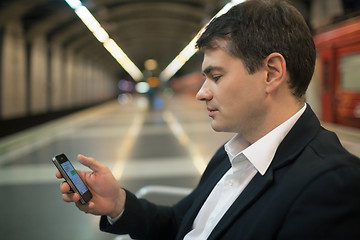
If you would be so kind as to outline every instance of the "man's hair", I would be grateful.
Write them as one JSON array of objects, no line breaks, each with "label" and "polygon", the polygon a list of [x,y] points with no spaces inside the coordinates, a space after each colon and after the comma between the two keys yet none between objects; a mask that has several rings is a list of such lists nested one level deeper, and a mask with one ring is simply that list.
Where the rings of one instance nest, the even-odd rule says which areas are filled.
[{"label": "man's hair", "polygon": [[226,51],[231,55],[240,58],[249,73],[253,74],[263,66],[264,59],[270,54],[274,52],[281,53],[286,62],[286,66],[290,77],[289,86],[295,96],[299,98],[303,97],[311,80],[314,71],[316,55],[315,47],[311,33],[304,19],[298,10],[284,0],[249,0],[241,4],[237,5],[232,8],[225,14],[214,19],[206,28],[204,32],[197,41],[197,46],[200,50],[205,49],[213,49],[219,47],[218,43],[222,40],[226,40]]}]

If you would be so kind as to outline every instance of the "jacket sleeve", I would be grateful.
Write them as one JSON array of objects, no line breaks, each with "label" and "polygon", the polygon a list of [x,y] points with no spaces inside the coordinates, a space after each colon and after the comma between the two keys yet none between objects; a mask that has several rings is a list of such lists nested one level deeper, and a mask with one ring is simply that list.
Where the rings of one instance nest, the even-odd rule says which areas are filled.
[{"label": "jacket sleeve", "polygon": [[126,198],[125,209],[122,216],[112,225],[108,222],[106,216],[102,216],[100,222],[100,230],[103,231],[116,234],[128,234],[135,239],[174,239],[176,234],[176,227],[174,224],[174,217],[172,208],[168,207],[155,205],[144,199],[139,199],[129,191],[125,190],[126,194]]}]

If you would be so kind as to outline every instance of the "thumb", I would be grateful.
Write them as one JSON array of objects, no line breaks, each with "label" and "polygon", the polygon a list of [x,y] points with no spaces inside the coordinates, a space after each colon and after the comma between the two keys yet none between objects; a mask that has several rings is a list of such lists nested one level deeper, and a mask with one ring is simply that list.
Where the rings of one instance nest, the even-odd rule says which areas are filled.
[{"label": "thumb", "polygon": [[101,170],[102,164],[97,161],[93,158],[87,157],[83,155],[80,154],[76,157],[78,157],[79,162],[90,169],[94,172],[97,172]]}]

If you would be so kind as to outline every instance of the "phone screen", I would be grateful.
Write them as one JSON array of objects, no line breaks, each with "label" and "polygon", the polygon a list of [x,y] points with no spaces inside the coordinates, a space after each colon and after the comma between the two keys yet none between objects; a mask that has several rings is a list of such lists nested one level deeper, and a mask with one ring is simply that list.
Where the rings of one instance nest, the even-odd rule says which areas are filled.
[{"label": "phone screen", "polygon": [[82,196],[86,191],[87,193],[88,189],[81,179],[72,165],[69,161],[65,161],[64,163],[61,163],[61,165],[64,170],[76,187]]},{"label": "phone screen", "polygon": [[66,154],[62,154],[55,156],[52,160],[55,165],[67,182],[72,190],[77,193],[80,194],[80,201],[82,204],[86,204],[92,198],[92,194],[88,188],[82,180],[75,169],[71,163],[65,155]]}]

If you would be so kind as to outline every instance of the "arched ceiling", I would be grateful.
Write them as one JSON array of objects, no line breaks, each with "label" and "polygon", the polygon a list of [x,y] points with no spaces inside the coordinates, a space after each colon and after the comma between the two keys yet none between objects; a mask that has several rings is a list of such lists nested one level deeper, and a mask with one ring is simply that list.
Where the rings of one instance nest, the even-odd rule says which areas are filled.
[{"label": "arched ceiling", "polygon": [[[144,68],[144,61],[150,58],[158,60],[159,66],[159,71],[163,70],[193,38],[198,32],[229,0],[82,0],[83,5],[86,6],[103,27],[142,72]],[[0,30],[8,21],[21,21],[26,37],[29,41],[36,36],[41,35],[45,36],[49,43],[55,42],[74,52],[80,53],[99,62],[112,71],[120,73],[125,72],[122,68],[96,39],[64,0],[0,0]],[[199,69],[201,62],[201,56],[196,55],[179,71],[186,73]],[[304,16],[308,19],[311,0],[291,0]],[[343,0],[343,3],[352,2],[359,0]]]},{"label": "arched ceiling", "polygon": [[[159,70],[163,70],[174,58],[191,40],[205,23],[225,5],[227,1],[217,0],[82,0],[83,5],[87,7],[97,20],[140,70],[144,70],[144,61],[149,58],[156,59],[159,64]],[[114,71],[124,71],[121,67],[95,38],[64,0],[14,0],[8,1],[0,0],[0,28],[9,21],[14,20],[22,22],[28,40],[38,35],[45,35],[50,42],[57,42],[74,51],[86,54],[90,58],[101,59],[105,65],[111,66]],[[188,71],[192,71],[193,65],[188,63]],[[90,53],[83,53],[86,49]]]}]

